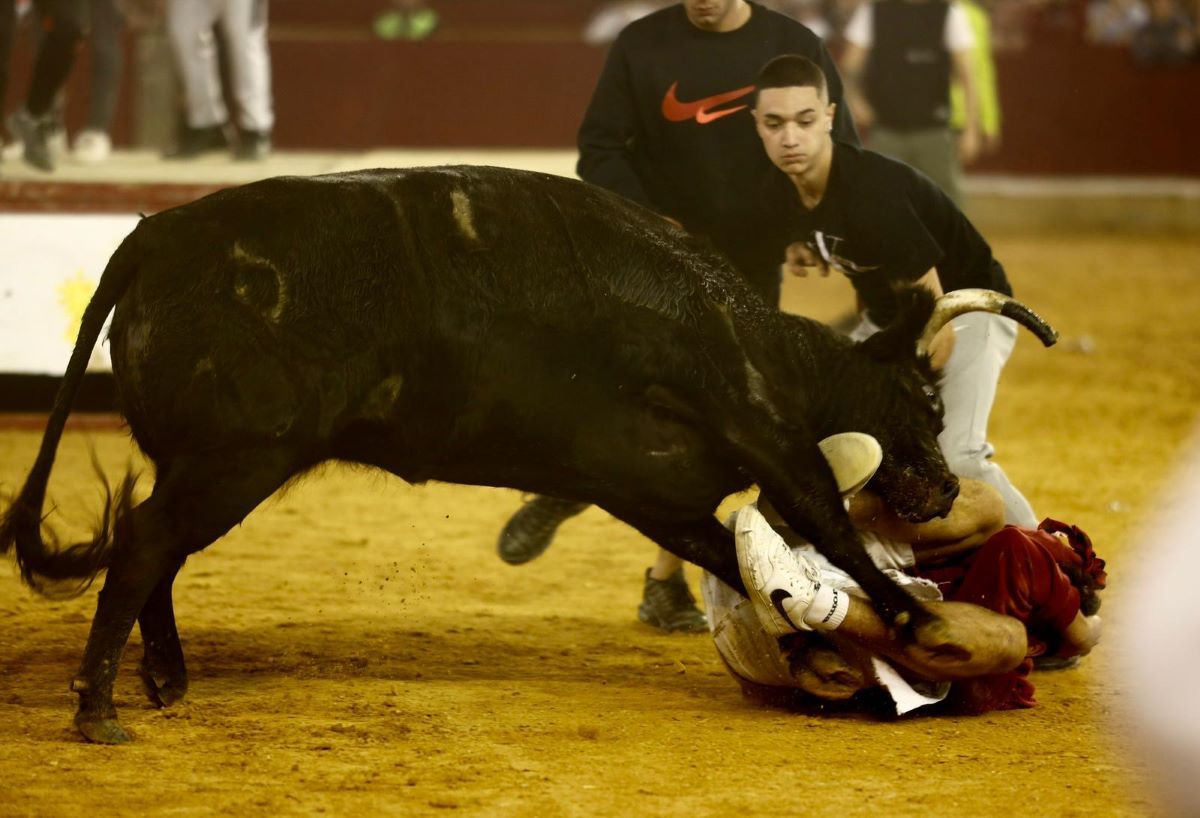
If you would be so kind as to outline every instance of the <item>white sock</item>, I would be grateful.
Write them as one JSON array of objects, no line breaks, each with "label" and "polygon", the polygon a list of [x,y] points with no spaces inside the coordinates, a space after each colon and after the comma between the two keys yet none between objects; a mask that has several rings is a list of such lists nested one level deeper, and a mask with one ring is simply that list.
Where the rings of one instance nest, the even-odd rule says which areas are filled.
[{"label": "white sock", "polygon": [[822,584],[817,590],[813,600],[803,617],[804,622],[815,629],[829,631],[836,630],[844,620],[850,606],[850,596],[844,591],[840,591],[827,584]]}]

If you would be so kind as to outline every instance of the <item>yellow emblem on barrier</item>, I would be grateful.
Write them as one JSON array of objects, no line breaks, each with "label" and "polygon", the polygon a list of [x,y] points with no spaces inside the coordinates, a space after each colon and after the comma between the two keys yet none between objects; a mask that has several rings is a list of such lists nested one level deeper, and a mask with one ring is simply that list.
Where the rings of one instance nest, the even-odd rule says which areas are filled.
[{"label": "yellow emblem on barrier", "polygon": [[84,312],[94,293],[97,285],[95,281],[85,276],[82,269],[75,271],[74,275],[60,283],[56,289],[59,303],[65,310],[67,317],[64,334],[66,339],[71,345],[75,343]]}]

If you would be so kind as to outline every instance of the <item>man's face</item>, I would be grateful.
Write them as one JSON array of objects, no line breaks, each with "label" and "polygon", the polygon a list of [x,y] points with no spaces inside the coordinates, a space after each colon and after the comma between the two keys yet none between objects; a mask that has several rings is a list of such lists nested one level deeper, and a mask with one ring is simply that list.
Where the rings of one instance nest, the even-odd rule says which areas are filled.
[{"label": "man's face", "polygon": [[738,17],[741,7],[745,5],[745,0],[682,0],[686,13],[690,22],[698,28],[710,31],[723,31]]},{"label": "man's face", "polygon": [[769,158],[779,169],[790,175],[804,175],[828,152],[831,142],[830,132],[836,106],[828,102],[815,87],[787,87],[761,89],[754,115],[757,130]]}]

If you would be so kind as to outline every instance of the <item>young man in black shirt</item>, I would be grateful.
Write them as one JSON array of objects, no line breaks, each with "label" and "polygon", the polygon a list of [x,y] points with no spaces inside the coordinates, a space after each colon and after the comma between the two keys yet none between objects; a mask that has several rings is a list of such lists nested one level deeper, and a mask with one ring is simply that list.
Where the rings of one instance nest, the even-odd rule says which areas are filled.
[{"label": "young man in black shirt", "polygon": [[[830,101],[821,67],[804,57],[791,55],[774,59],[763,68],[756,85],[754,119],[767,156],[782,173],[770,173],[761,191],[756,228],[772,238],[755,242],[766,256],[785,259],[785,266],[797,273],[808,267],[839,271],[850,279],[863,309],[860,324],[851,335],[860,341],[891,321],[895,314],[894,284],[916,281],[938,294],[965,288],[985,288],[1012,295],[1005,273],[984,239],[951,199],[924,175],[899,162],[832,138],[836,104]],[[1015,343],[1016,327],[1011,319],[976,311],[957,317],[929,348],[941,371],[945,429],[938,439],[952,472],[991,484],[1003,496],[1007,523],[1036,528],[1037,520],[1029,504],[990,457],[994,451],[987,441],[987,423],[1000,373]]]},{"label": "young man in black shirt", "polygon": [[[834,63],[818,37],[799,22],[745,0],[684,0],[627,25],[613,45],[579,131],[579,177],[644,205],[728,251],[739,238],[729,229],[753,199],[758,183],[771,166],[759,146],[748,111],[755,78],[764,61],[785,53],[804,54],[822,66],[829,80],[832,99],[841,101],[841,87]],[[640,620],[665,630],[703,631],[707,626],[683,579],[681,560],[661,550],[657,562],[647,573]],[[516,513],[501,533],[497,551],[505,561],[515,565],[534,559],[548,547],[559,524],[587,507],[583,504],[537,496]],[[750,253],[732,257],[744,276],[771,304],[779,303],[779,260],[762,263]],[[833,125],[839,138],[856,145],[858,138],[846,107],[842,106]]]}]

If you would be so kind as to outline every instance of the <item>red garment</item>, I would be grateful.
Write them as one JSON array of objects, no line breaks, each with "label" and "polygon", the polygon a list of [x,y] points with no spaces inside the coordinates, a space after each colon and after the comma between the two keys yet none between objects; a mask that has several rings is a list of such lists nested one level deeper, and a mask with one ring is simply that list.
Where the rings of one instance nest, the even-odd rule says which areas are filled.
[{"label": "red garment", "polygon": [[[975,604],[1015,618],[1025,624],[1029,642],[1028,656],[1014,671],[982,677],[956,684],[952,695],[959,708],[975,713],[1035,706],[1034,687],[1027,677],[1033,666],[1032,658],[1057,648],[1065,630],[1081,610],[1081,594],[1096,607],[1095,592],[1105,586],[1104,562],[1096,557],[1086,533],[1047,518],[1036,531],[1007,526],[974,551],[932,569],[915,568],[914,573],[937,583],[945,599]],[[1068,538],[1067,544],[1050,532],[1061,532]]]}]

